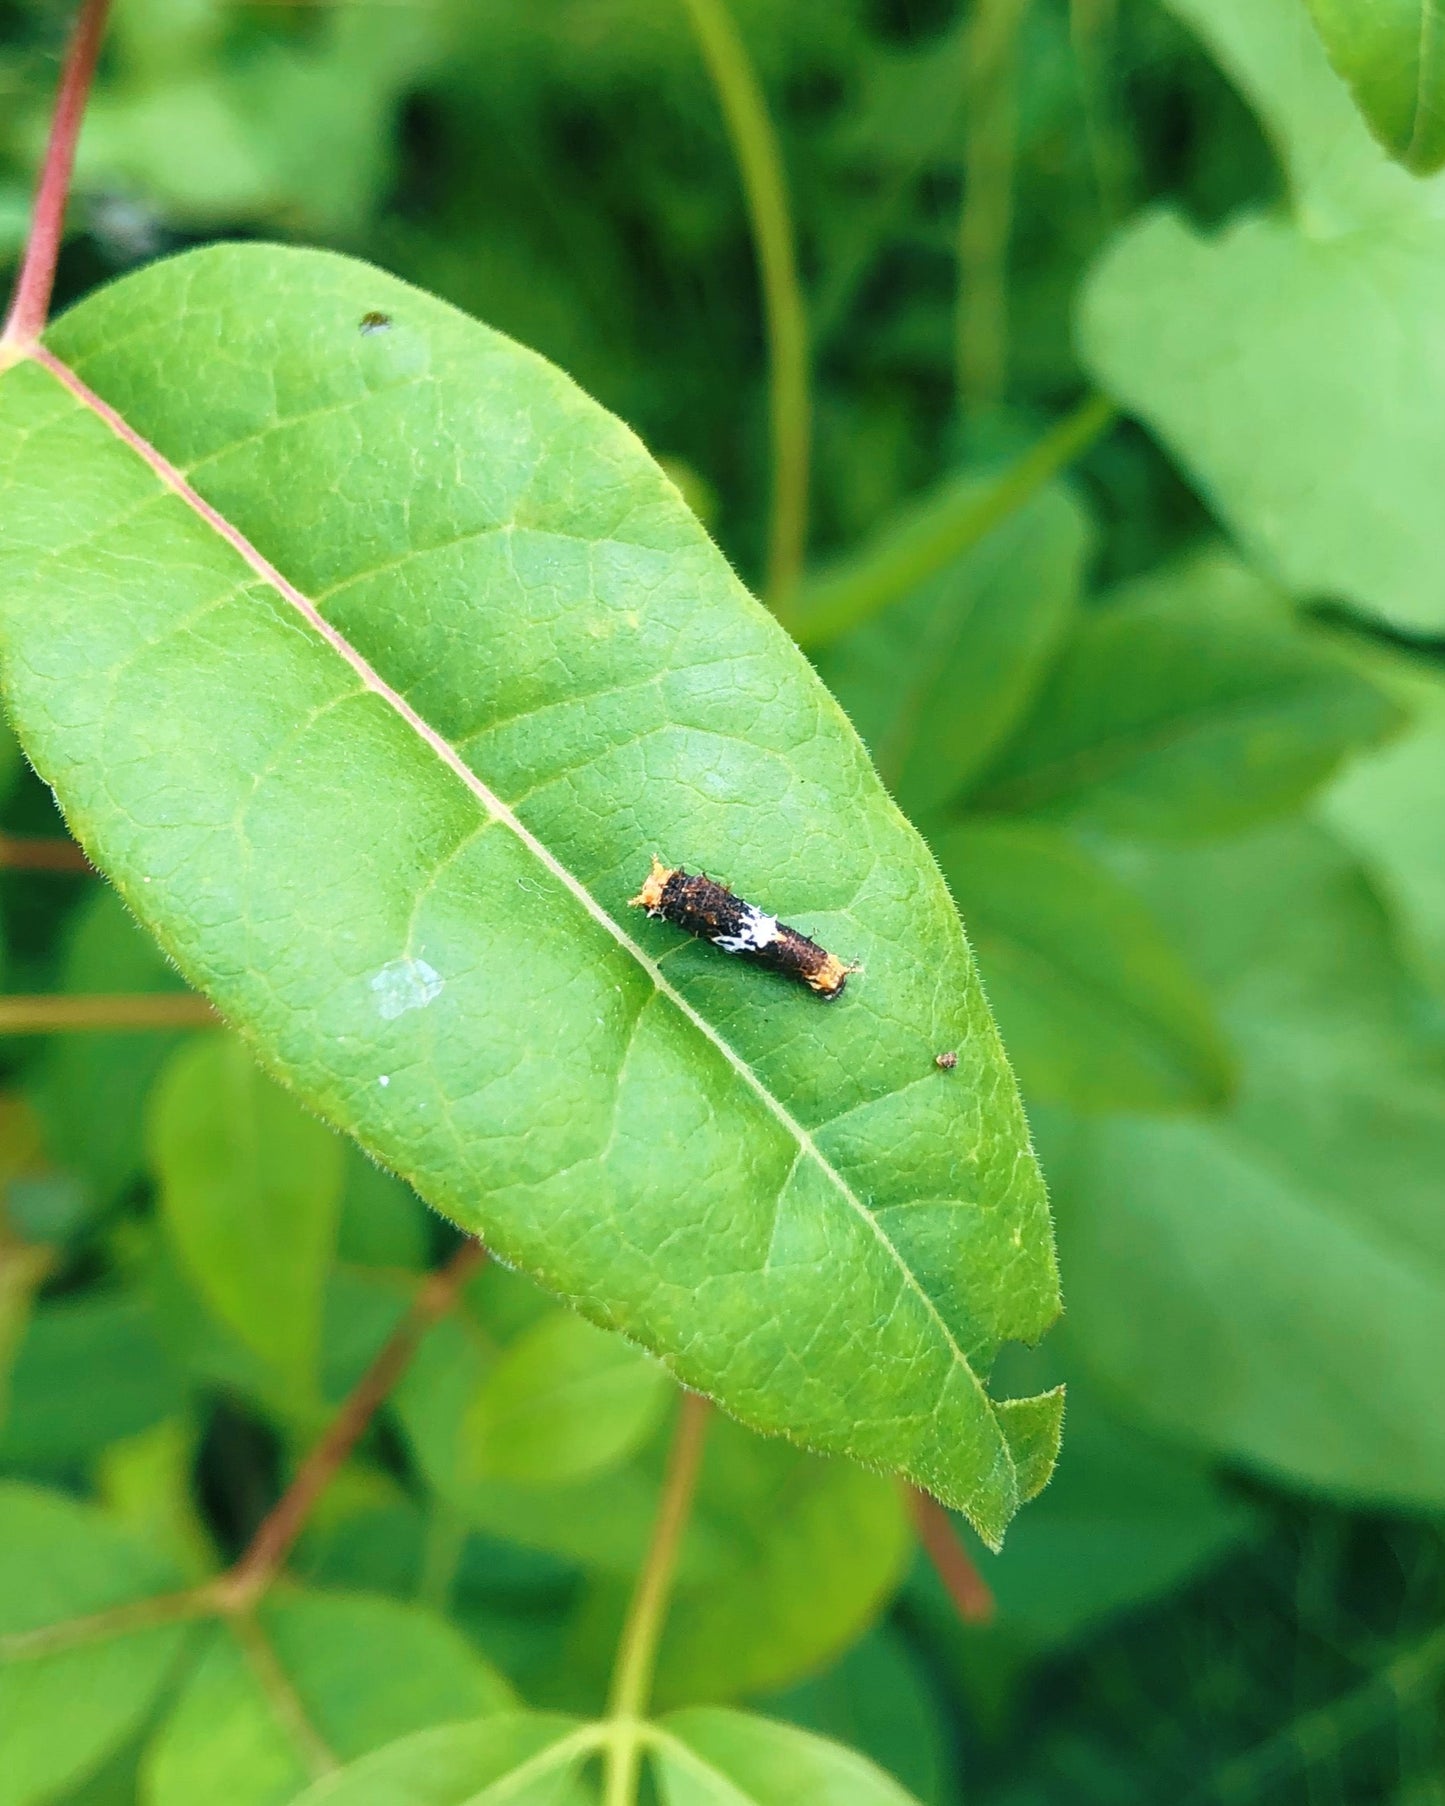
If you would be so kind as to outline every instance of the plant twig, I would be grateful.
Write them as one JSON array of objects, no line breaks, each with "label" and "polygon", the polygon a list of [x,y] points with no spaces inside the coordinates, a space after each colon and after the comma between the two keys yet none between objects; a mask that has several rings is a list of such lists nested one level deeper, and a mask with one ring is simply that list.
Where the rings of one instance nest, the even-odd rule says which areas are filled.
[{"label": "plant twig", "polygon": [[424,1333],[453,1308],[465,1283],[486,1257],[482,1244],[468,1240],[445,1265],[423,1283],[409,1311],[345,1401],[328,1429],[301,1465],[287,1490],[256,1531],[250,1544],[221,1583],[228,1610],[247,1610],[265,1591],[279,1571],[319,1499],[410,1362]]},{"label": "plant twig", "polygon": [[770,364],[770,410],[773,463],[771,517],[765,595],[776,611],[784,615],[801,573],[807,534],[811,420],[806,313],[798,271],[794,232],[780,149],[759,81],[724,0],[683,0],[721,103],[745,192],[762,285]]},{"label": "plant twig", "polygon": [[659,1644],[664,1626],[683,1535],[690,1515],[702,1456],[711,1403],[700,1395],[684,1391],[649,1547],[634,1591],[618,1647],[608,1709],[616,1732],[608,1743],[605,1806],[635,1806],[641,1745],[640,1722],[649,1702]]},{"label": "plant twig", "polygon": [[204,1026],[220,1021],[209,1001],[196,993],[178,991],[128,994],[0,996],[0,1035],[25,1035],[80,1031],[119,1031]]},{"label": "plant twig", "polygon": [[39,338],[48,317],[78,139],[108,17],[110,0],[84,0],[68,45],[35,200],[29,236],[6,323],[0,338],[0,348],[23,352]]},{"label": "plant twig", "polygon": [[991,485],[982,488],[975,479],[953,477],[938,485],[859,553],[807,585],[789,625],[798,643],[809,648],[824,645],[902,599],[984,538],[1087,450],[1113,423],[1116,411],[1107,399],[1094,395],[1063,419]]},{"label": "plant twig", "polygon": [[0,868],[21,871],[94,875],[94,868],[79,845],[73,841],[62,837],[46,836],[18,836],[0,833]]},{"label": "plant twig", "polygon": [[965,1623],[981,1625],[991,1622],[995,1614],[995,1602],[992,1592],[962,1543],[946,1509],[935,1499],[920,1489],[908,1487],[911,1511],[920,1540],[943,1586]]},{"label": "plant twig", "polygon": [[964,156],[964,190],[958,239],[957,378],[960,402],[968,409],[986,408],[1001,399],[1006,385],[1008,358],[1008,258],[1013,224],[1017,145],[1017,41],[1030,0],[978,0],[966,42],[968,110]]}]

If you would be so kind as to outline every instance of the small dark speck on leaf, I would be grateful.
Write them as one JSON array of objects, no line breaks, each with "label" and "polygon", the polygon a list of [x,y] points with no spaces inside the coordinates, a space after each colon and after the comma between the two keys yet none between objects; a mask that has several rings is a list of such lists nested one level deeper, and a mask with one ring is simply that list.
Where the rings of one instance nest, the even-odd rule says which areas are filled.
[{"label": "small dark speck on leaf", "polygon": [[370,311],[362,316],[359,326],[362,335],[368,335],[379,332],[389,330],[393,323],[391,316],[379,311]]},{"label": "small dark speck on leaf", "polygon": [[936,1054],[934,1064],[943,1071],[952,1071],[957,1065],[958,1057],[955,1051],[950,1050]]}]

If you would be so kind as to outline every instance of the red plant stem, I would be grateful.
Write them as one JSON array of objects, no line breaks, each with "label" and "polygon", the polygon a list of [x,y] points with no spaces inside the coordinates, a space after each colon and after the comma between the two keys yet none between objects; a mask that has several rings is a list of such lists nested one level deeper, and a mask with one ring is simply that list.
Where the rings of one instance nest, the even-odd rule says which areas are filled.
[{"label": "red plant stem", "polygon": [[73,841],[60,837],[16,836],[0,833],[0,868],[20,871],[66,873],[83,875],[93,874],[94,869],[82,849]]},{"label": "red plant stem", "polygon": [[963,1545],[946,1509],[934,1498],[917,1488],[908,1488],[912,1513],[919,1536],[941,1582],[965,1623],[981,1625],[991,1622],[995,1614],[995,1602],[992,1592]]},{"label": "red plant stem", "polygon": [[110,0],[84,0],[69,42],[39,180],[30,231],[21,268],[0,344],[25,350],[38,339],[47,321],[76,150],[89,92],[107,22]]},{"label": "red plant stem", "polygon": [[126,994],[66,995],[62,994],[0,995],[0,1035],[28,1035],[91,1031],[136,1031],[209,1026],[221,1020],[207,999],[195,993],[178,991]]},{"label": "red plant stem", "polygon": [[425,1332],[453,1308],[464,1284],[486,1257],[481,1243],[469,1241],[423,1283],[405,1318],[383,1346],[319,1442],[302,1463],[289,1487],[258,1529],[249,1545],[218,1586],[225,1610],[245,1611],[261,1596],[278,1573],[319,1498],[358,1442],[373,1416],[403,1374]]}]

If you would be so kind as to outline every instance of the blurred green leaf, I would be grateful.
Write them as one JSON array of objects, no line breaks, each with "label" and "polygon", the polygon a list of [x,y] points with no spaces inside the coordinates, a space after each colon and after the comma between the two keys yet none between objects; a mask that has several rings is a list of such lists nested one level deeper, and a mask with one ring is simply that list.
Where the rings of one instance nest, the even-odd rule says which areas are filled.
[{"label": "blurred green leaf", "polygon": [[[0,1774],[5,1806],[38,1806],[84,1778],[121,1744],[145,1716],[174,1665],[188,1630],[174,1623],[103,1637],[43,1655],[0,1657]],[[178,1583],[176,1572],[96,1511],[61,1496],[5,1482],[0,1485],[0,1652],[5,1638],[118,1607],[170,1589]]]},{"label": "blurred green leaf", "polygon": [[1035,1118],[1071,1268],[1071,1339],[1087,1366],[1131,1414],[1179,1440],[1307,1484],[1358,1497],[1438,1509],[1445,1503],[1445,1435],[1433,1400],[1445,1352],[1445,1221],[1437,1207],[1437,1175],[1445,1169],[1444,1050],[1425,1029],[1378,904],[1355,863],[1324,834],[1296,824],[1211,850],[1136,858],[1132,875],[1209,984],[1241,1060],[1237,1102],[1218,1123]]},{"label": "blurred green leaf", "polygon": [[207,1033],[178,1048],[160,1078],[149,1115],[148,1153],[157,1178],[163,1219],[191,1281],[219,1319],[304,1395],[317,1389],[324,1281],[335,1243],[343,1164],[341,1143],[260,1070],[243,1044],[228,1035]]},{"label": "blurred green leaf", "polygon": [[132,1290],[93,1288],[80,1294],[43,1301],[33,1314],[15,1361],[10,1414],[0,1434],[0,1462],[11,1468],[38,1474],[84,1465],[103,1445],[141,1432],[177,1412],[182,1403],[182,1378],[169,1361],[147,1301]]},{"label": "blurred green leaf", "polygon": [[[418,1607],[379,1597],[316,1593],[287,1588],[261,1605],[252,1625],[213,1629],[174,1707],[146,1753],[144,1792],[147,1806],[192,1806],[213,1792],[222,1773],[228,1806],[281,1806],[307,1785],[309,1756],[322,1749],[347,1762],[428,1725],[503,1712],[512,1702],[509,1688],[452,1627]],[[309,1729],[298,1745],[296,1718]]]},{"label": "blurred green leaf", "polygon": [[943,805],[974,776],[1028,707],[1074,612],[1089,536],[1083,511],[1067,492],[1055,486],[1034,498],[912,595],[817,654],[816,665],[868,745],[884,779],[905,809],[917,817]]},{"label": "blurred green leaf", "polygon": [[955,1796],[949,1773],[951,1766],[948,1738],[942,1717],[938,1687],[903,1635],[885,1625],[875,1629],[826,1672],[802,1682],[783,1694],[758,1702],[768,1717],[781,1717],[817,1734],[845,1742],[889,1773],[925,1806],[943,1806]]},{"label": "blurred green leaf", "polygon": [[[1419,181],[1397,165],[1371,137],[1344,83],[1331,67],[1310,18],[1310,8],[1334,0],[1166,0],[1169,9],[1197,33],[1257,111],[1287,172],[1299,225],[1310,238],[1327,238],[1392,221],[1440,219],[1445,213],[1445,181]],[[1385,9],[1370,5],[1371,22],[1378,23]],[[1190,304],[1190,319],[1203,315],[1200,302]],[[1419,19],[1434,0],[1420,0]],[[1386,0],[1386,8],[1395,10],[1400,0]]]},{"label": "blurred green leaf", "polygon": [[1383,4],[1361,5],[1358,0],[1308,0],[1309,8],[1336,70],[1348,83],[1372,131],[1391,155],[1417,174],[1431,174],[1445,165],[1445,10],[1437,0],[1384,0]]},{"label": "blurred green leaf", "polygon": [[670,1714],[652,1751],[664,1806],[910,1806],[913,1797],[872,1763],[842,1746],[782,1723],[721,1708],[697,1707]]},{"label": "blurred green leaf", "polygon": [[[51,328],[50,341],[289,575],[279,587],[49,370],[31,360],[5,372],[0,398],[26,457],[3,461],[28,542],[8,554],[3,668],[26,741],[82,834],[166,944],[300,1094],[498,1250],[761,1427],[911,1474],[956,1502],[996,1540],[1021,1498],[1011,1441],[1026,1416],[989,1400],[980,1373],[1002,1339],[1038,1337],[1058,1309],[1046,1209],[1017,1099],[962,934],[932,860],[883,793],[842,716],[778,628],[750,599],[629,433],[533,356],[375,269],[322,254],[251,246],[210,247],[116,282]],[[649,853],[711,866],[867,966],[836,1009],[627,909]],[[248,1329],[295,1363],[309,1331],[279,1314]],[[960,1083],[946,1088],[911,1083],[940,1043],[961,1049]],[[239,1320],[237,1268],[206,1279]],[[26,636],[65,646],[66,677]],[[116,590],[116,568],[146,576],[134,594]]]},{"label": "blurred green leaf", "polygon": [[1091,274],[1082,294],[1079,336],[1084,361],[1108,392],[1157,432],[1239,538],[1295,592],[1340,596],[1410,629],[1438,630],[1445,622],[1439,572],[1445,560],[1445,528],[1434,498],[1433,471],[1445,442],[1438,292],[1445,265],[1445,176],[1423,184],[1390,162],[1368,135],[1310,26],[1304,0],[1172,0],[1172,7],[1199,30],[1259,110],[1289,166],[1296,206],[1293,219],[1248,214],[1206,239],[1173,212],[1148,214],[1123,231]]},{"label": "blurred green leaf", "polygon": [[1414,717],[1410,730],[1390,745],[1349,765],[1321,799],[1324,819],[1358,853],[1389,904],[1405,952],[1423,979],[1445,997],[1445,682],[1420,665],[1402,672],[1397,661],[1390,674],[1402,701],[1411,707]]},{"label": "blurred green leaf", "polygon": [[149,1548],[162,1552],[189,1581],[198,1581],[214,1573],[220,1564],[191,1487],[198,1440],[195,1425],[175,1417],[105,1446],[95,1465],[97,1494],[111,1517],[128,1529]]},{"label": "blurred green leaf", "polygon": [[428,1227],[425,1206],[405,1184],[370,1161],[353,1143],[345,1143],[345,1181],[336,1252],[338,1260],[361,1265],[419,1270],[428,1263]]},{"label": "blurred green leaf", "polygon": [[22,765],[19,745],[5,717],[0,713],[0,804],[6,800]]},{"label": "blurred green leaf", "polygon": [[[90,1182],[98,1205],[112,1204],[136,1181],[142,1170],[144,1101],[163,1062],[182,1037],[176,1032],[150,1030],[134,1033],[93,1032],[53,1036],[30,1086],[55,1161]],[[69,931],[61,975],[62,988],[70,994],[135,993],[184,988],[178,973],[109,887],[98,885],[79,908]]]},{"label": "blurred green leaf", "polygon": [[695,1513],[703,1539],[693,1567],[681,1575],[660,1648],[656,1696],[662,1705],[731,1697],[785,1685],[839,1653],[874,1621],[897,1587],[913,1543],[908,1517],[899,1485],[845,1461],[820,1461],[778,1442],[759,1439],[724,1419],[712,1424]]},{"label": "blurred green leaf", "polygon": [[494,1478],[526,1484],[558,1485],[580,1481],[625,1459],[656,1429],[675,1387],[665,1370],[645,1352],[567,1312],[556,1311],[513,1342],[470,1402],[461,1431],[462,1480]]},{"label": "blurred green leaf", "polygon": [[1047,827],[984,820],[946,829],[935,837],[934,849],[970,932],[990,996],[1025,1091],[1033,1098],[1093,1110],[1187,1111],[1217,1107],[1232,1085],[1232,1059],[1207,995],[1142,901],[1083,846]]},{"label": "blurred green leaf", "polygon": [[578,1772],[597,1742],[594,1729],[555,1714],[503,1712],[477,1723],[447,1725],[414,1733],[320,1781],[295,1798],[294,1806],[414,1806],[545,1806],[579,1806],[596,1795],[578,1786]]},{"label": "blurred green leaf", "polygon": [[1346,753],[1380,739],[1400,718],[1390,699],[1324,639],[1295,622],[1277,596],[1225,554],[1208,552],[1126,588],[1113,601],[1079,620],[1038,694],[1033,710],[967,799],[977,812],[1041,814],[1124,835],[1183,840],[1231,831],[1291,809],[1326,779]]}]

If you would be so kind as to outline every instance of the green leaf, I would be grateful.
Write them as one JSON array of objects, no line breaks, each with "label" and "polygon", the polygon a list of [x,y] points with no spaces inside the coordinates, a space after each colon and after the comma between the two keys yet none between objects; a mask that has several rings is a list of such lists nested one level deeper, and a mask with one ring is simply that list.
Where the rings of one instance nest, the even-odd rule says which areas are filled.
[{"label": "green leaf", "polygon": [[1208,239],[1171,212],[1148,213],[1116,238],[1084,285],[1079,322],[1080,350],[1096,381],[1157,433],[1239,540],[1294,592],[1344,598],[1405,628],[1438,631],[1445,623],[1439,572],[1445,560],[1445,526],[1433,486],[1445,415],[1445,359],[1437,298],[1445,267],[1445,176],[1422,184],[1391,163],[1369,139],[1341,83],[1328,67],[1301,0],[1173,0],[1173,7],[1199,29],[1260,110],[1290,165],[1295,217],[1244,215]]},{"label": "green leaf", "polygon": [[162,1217],[190,1278],[218,1318],[292,1384],[306,1393],[316,1388],[324,1284],[335,1241],[343,1170],[342,1145],[259,1070],[245,1048],[230,1036],[205,1034],[182,1046],[166,1066],[152,1102],[148,1138],[150,1159],[157,1176]]},{"label": "green leaf", "polygon": [[665,1371],[641,1350],[567,1312],[552,1312],[512,1345],[470,1402],[462,1429],[462,1478],[493,1478],[525,1484],[563,1484],[579,1481],[628,1457],[656,1428],[675,1389]]},{"label": "green leaf", "polygon": [[[953,1797],[951,1774],[954,1763],[939,1690],[905,1635],[884,1624],[869,1634],[832,1668],[761,1704],[768,1716],[784,1718],[806,1730],[844,1742],[879,1765],[928,1806],[941,1806]],[[1021,1523],[1030,1524],[1035,1514],[1028,1513]]]},{"label": "green leaf", "polygon": [[[56,1160],[88,1181],[100,1206],[115,1202],[140,1176],[143,1164],[142,1128],[145,1099],[161,1066],[182,1037],[174,1032],[150,1030],[134,1033],[92,1032],[53,1036],[34,1080],[32,1093],[46,1129],[48,1143]],[[181,978],[112,890],[98,885],[77,911],[63,959],[61,988],[73,994],[138,993],[183,988]]]},{"label": "green leaf", "polygon": [[359,1265],[421,1270],[428,1262],[426,1211],[408,1187],[367,1159],[352,1143],[345,1146],[345,1184],[336,1251],[338,1260]]},{"label": "green leaf", "polygon": [[[25,1806],[49,1800],[90,1773],[138,1727],[174,1665],[187,1630],[173,1623],[100,1638],[44,1655],[0,1657],[0,1768],[5,1806]],[[99,1513],[61,1496],[5,1482],[0,1485],[0,1653],[6,1638],[144,1599],[175,1586],[177,1574]]]},{"label": "green leaf", "polygon": [[1241,1057],[1237,1102],[1217,1124],[1120,1118],[1068,1124],[1041,1113],[1037,1123],[1071,1274],[1071,1345],[1128,1413],[1184,1442],[1316,1487],[1429,1509],[1445,1505],[1445,1433],[1435,1401],[1445,1357],[1445,1223],[1438,1208],[1438,1174],[1445,1169],[1445,1062],[1401,973],[1378,902],[1354,862],[1320,831],[1293,825],[1212,850],[1141,859],[1133,877],[1207,980]]},{"label": "green leaf", "polygon": [[1322,800],[1322,813],[1328,824],[1358,853],[1390,907],[1402,947],[1421,977],[1445,997],[1445,684],[1419,667],[1403,672],[1396,668],[1389,675],[1416,716],[1410,731],[1390,745],[1349,765]]},{"label": "green leaf", "polygon": [[550,1713],[503,1713],[476,1723],[447,1725],[421,1731],[385,1747],[317,1783],[296,1798],[292,1806],[492,1806],[573,1806],[594,1796],[579,1789],[576,1773],[598,1742],[594,1728]]},{"label": "green leaf", "polygon": [[652,1752],[664,1806],[911,1806],[912,1796],[874,1765],[851,1750],[786,1724],[722,1708],[696,1707],[668,1715]]},{"label": "green leaf", "polygon": [[[190,472],[227,532],[43,363],[21,362],[0,381],[0,455],[7,521],[0,628],[6,690],[24,741],[82,838],[182,967],[311,1105],[497,1250],[760,1427],[914,1475],[999,1537],[1020,1496],[1006,1430],[980,1380],[1000,1342],[1040,1335],[1058,1308],[1046,1209],[1016,1095],[941,877],[879,786],[845,720],[778,628],[749,598],[631,435],[534,356],[374,269],[322,254],[237,244],[151,266],[95,296],[51,328],[50,344],[164,456]],[[710,869],[866,968],[834,1007],[627,908],[654,851]],[[932,1084],[932,1053],[959,1047],[957,1083]]]},{"label": "green leaf", "polygon": [[1232,1063],[1209,999],[1143,903],[1085,848],[1047,827],[980,821],[945,830],[934,839],[935,850],[970,930],[990,996],[1028,1095],[1085,1109],[1189,1110],[1210,1108],[1224,1101],[1231,1085]]},{"label": "green leaf", "polygon": [[214,1788],[217,1774],[224,1774],[227,1806],[280,1806],[307,1785],[308,1758],[323,1750],[346,1762],[430,1725],[505,1711],[512,1701],[509,1688],[445,1621],[415,1606],[380,1597],[315,1593],[289,1589],[264,1602],[251,1625],[217,1626],[146,1757],[146,1806],[190,1806]]},{"label": "green leaf", "polygon": [[1127,588],[1111,603],[1081,619],[1051,670],[1030,715],[969,798],[970,808],[987,813],[1034,813],[1125,835],[1179,840],[1222,833],[1287,811],[1322,783],[1347,752],[1382,737],[1399,718],[1389,699],[1323,638],[1295,623],[1276,595],[1224,553],[1206,552]]},{"label": "green leaf", "polygon": [[1087,522],[1078,504],[1062,489],[1053,487],[1018,509],[987,537],[908,598],[817,655],[818,668],[870,748],[881,774],[904,808],[916,817],[944,804],[974,776],[1027,708],[1075,608],[1088,541]]},{"label": "green leaf", "polygon": [[1373,133],[1391,155],[1417,174],[1431,174],[1445,165],[1445,9],[1438,0],[1383,0],[1382,4],[1361,5],[1358,0],[1308,0],[1309,8],[1335,68],[1348,83]]},{"label": "green leaf", "polygon": [[[1312,238],[1336,237],[1367,226],[1445,217],[1445,180],[1420,181],[1404,171],[1371,136],[1342,78],[1332,69],[1310,17],[1311,8],[1334,0],[1166,0],[1167,7],[1199,35],[1257,112],[1288,175],[1294,209],[1302,230]],[[1402,0],[1384,0],[1384,7],[1354,8],[1361,19],[1368,10],[1373,21],[1398,8]],[[1192,323],[1201,309],[1196,301],[1187,315]]]},{"label": "green leaf", "polygon": [[81,1466],[103,1445],[145,1430],[177,1412],[182,1404],[181,1377],[167,1358],[152,1312],[142,1295],[103,1289],[45,1301],[34,1312],[16,1357],[10,1413],[0,1434],[0,1459],[8,1468],[44,1472]]}]

